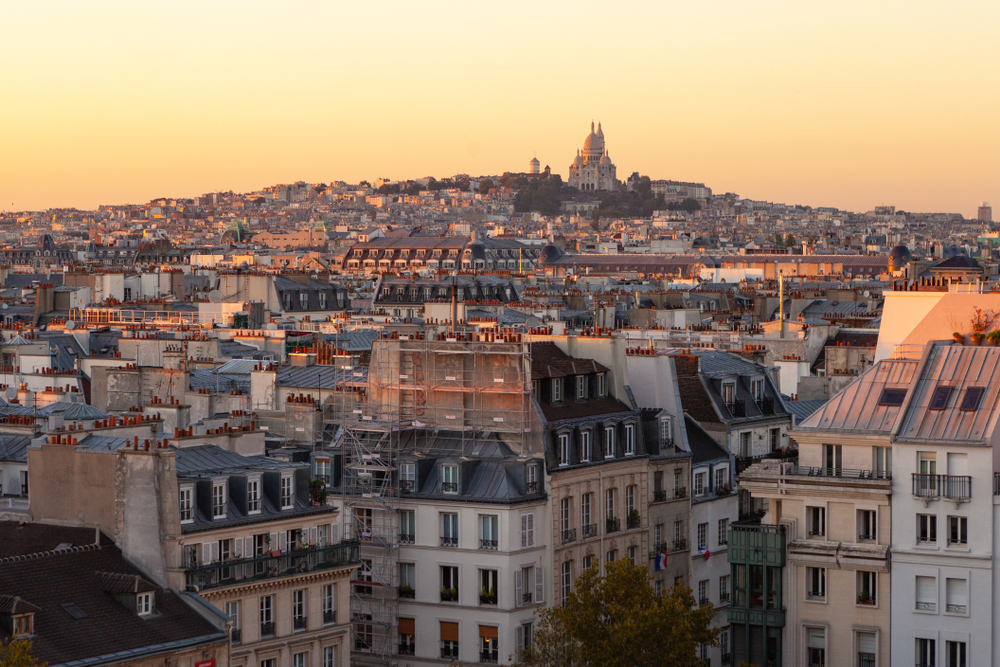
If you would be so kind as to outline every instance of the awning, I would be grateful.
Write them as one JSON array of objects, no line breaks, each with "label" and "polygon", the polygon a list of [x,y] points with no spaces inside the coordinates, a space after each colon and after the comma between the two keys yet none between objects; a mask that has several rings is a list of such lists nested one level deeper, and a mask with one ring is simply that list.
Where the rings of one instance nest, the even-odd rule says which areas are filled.
[{"label": "awning", "polygon": [[479,634],[481,638],[494,639],[498,639],[498,627],[494,626],[487,626],[479,625]]}]

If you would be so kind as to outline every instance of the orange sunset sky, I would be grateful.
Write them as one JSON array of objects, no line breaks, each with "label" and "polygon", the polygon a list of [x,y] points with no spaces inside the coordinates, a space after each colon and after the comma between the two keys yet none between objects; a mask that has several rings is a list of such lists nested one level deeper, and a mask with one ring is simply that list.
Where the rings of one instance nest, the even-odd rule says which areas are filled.
[{"label": "orange sunset sky", "polygon": [[635,171],[657,178],[703,181],[719,193],[730,191],[755,199],[862,210],[889,203],[906,210],[959,212],[971,218],[982,199],[1000,204],[1000,1],[790,2],[706,0],[701,2],[220,2],[3,2],[0,9],[0,211],[143,202],[159,196],[190,197],[214,190],[247,191],[280,182],[493,174],[525,170],[533,154],[564,176],[592,121],[601,121],[620,179]]}]

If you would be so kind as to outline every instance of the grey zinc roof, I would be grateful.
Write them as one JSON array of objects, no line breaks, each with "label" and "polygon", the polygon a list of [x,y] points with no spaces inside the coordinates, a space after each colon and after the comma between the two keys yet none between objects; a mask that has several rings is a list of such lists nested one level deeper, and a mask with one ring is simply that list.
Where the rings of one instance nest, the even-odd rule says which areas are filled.
[{"label": "grey zinc roof", "polygon": [[232,473],[239,473],[254,470],[276,471],[306,465],[289,463],[278,459],[265,456],[245,456],[225,450],[214,445],[200,445],[192,447],[178,448],[171,446],[171,450],[176,451],[176,465],[178,475],[188,477],[206,474],[210,476]]},{"label": "grey zinc roof", "polygon": [[861,375],[853,382],[832,397],[827,403],[801,423],[797,428],[827,431],[840,431],[845,430],[872,434],[883,433],[887,435],[892,434],[901,410],[900,406],[878,405],[883,388],[908,389],[918,365],[915,360],[883,360]]},{"label": "grey zinc roof", "polygon": [[798,424],[804,421],[810,416],[825,405],[828,399],[818,399],[793,401],[783,396],[783,402],[787,410],[793,414],[795,419],[795,423]]},{"label": "grey zinc roof", "polygon": [[367,377],[367,367],[361,367],[351,370],[346,370],[330,365],[315,365],[306,367],[290,366],[281,368],[278,373],[275,385],[289,387],[332,389],[341,384],[355,382],[364,383]]},{"label": "grey zinc roof", "polygon": [[[936,343],[924,360],[924,365],[906,404],[906,413],[896,435],[901,440],[961,441],[968,444],[980,442],[984,444],[990,442],[1000,405],[1000,348],[989,346],[984,347]],[[985,388],[977,410],[961,410],[960,406],[966,390],[971,387]],[[952,387],[951,395],[944,409],[929,409],[931,398],[938,387]]]},{"label": "grey zinc roof", "polygon": [[237,375],[248,374],[254,370],[254,367],[260,364],[260,360],[250,359],[233,359],[214,369],[219,373],[225,375],[232,374]]},{"label": "grey zinc roof", "polygon": [[66,420],[76,421],[83,420],[92,420],[103,419],[112,416],[113,413],[106,412],[85,403],[56,402],[45,406],[36,410],[39,416],[46,417],[56,414],[60,415]]},{"label": "grey zinc roof", "polygon": [[191,390],[207,389],[213,391],[227,392],[232,389],[239,389],[245,393],[250,393],[250,378],[249,373],[237,374],[233,373],[223,374],[211,369],[197,369],[189,371],[189,382]]},{"label": "grey zinc roof", "polygon": [[332,334],[323,334],[323,340],[327,343],[334,343],[338,349],[350,352],[370,351],[373,346],[373,341],[378,338],[379,332],[371,330],[359,330],[357,331],[347,332]]},{"label": "grey zinc roof", "polygon": [[31,437],[24,435],[13,435],[5,434],[0,436],[0,461],[18,462],[27,463],[27,456],[26,452],[31,443]]}]

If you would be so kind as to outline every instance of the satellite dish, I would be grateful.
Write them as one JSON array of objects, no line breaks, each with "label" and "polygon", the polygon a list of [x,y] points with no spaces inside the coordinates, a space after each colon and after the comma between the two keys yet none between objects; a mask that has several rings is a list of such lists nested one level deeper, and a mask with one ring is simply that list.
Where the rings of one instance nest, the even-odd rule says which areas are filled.
[{"label": "satellite dish", "polygon": [[2,306],[3,310],[7,310],[9,306],[7,305],[9,304],[5,303]]},{"label": "satellite dish", "polygon": [[219,303],[222,301],[223,297],[222,293],[218,290],[212,290],[208,295],[209,301],[213,303]]},{"label": "satellite dish", "polygon": [[862,295],[866,298],[870,298],[871,294],[869,290],[865,290]]},{"label": "satellite dish", "polygon": [[65,324],[65,329],[71,331],[75,329],[76,325],[76,323],[72,320],[68,320]]},{"label": "satellite dish", "polygon": [[17,396],[17,390],[13,387],[9,387],[5,390],[5,394],[6,399],[11,400],[15,399]]}]

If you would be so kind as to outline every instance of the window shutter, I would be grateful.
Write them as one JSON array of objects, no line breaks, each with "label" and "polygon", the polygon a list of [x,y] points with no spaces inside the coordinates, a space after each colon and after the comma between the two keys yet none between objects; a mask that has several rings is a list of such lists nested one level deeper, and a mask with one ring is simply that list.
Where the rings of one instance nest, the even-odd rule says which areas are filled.
[{"label": "window shutter", "polygon": [[459,624],[452,622],[444,622],[440,622],[441,636],[441,641],[451,641],[455,642],[459,641]]},{"label": "window shutter", "polygon": [[286,551],[288,547],[287,540],[287,535],[286,531],[282,531],[278,533],[278,550],[282,552]]},{"label": "window shutter", "polygon": [[399,634],[404,635],[415,636],[415,619],[411,618],[399,618]]},{"label": "window shutter", "polygon": [[523,591],[522,570],[518,568],[515,572],[515,607],[520,607],[523,603]]},{"label": "window shutter", "polygon": [[524,649],[524,630],[523,626],[519,625],[515,629],[515,637],[517,656],[519,658],[521,653],[523,653]]},{"label": "window shutter", "polygon": [[935,603],[937,595],[936,584],[936,580],[934,577],[916,576],[916,601],[919,603]]},{"label": "window shutter", "polygon": [[544,600],[544,591],[543,568],[537,565],[534,570],[535,586],[535,597],[534,601],[541,604]]},{"label": "window shutter", "polygon": [[810,628],[808,631],[808,648],[825,649],[825,630],[818,628]]},{"label": "window shutter", "polygon": [[947,604],[953,605],[966,606],[968,597],[967,592],[967,580],[963,579],[948,579],[946,588]]},{"label": "window shutter", "polygon": [[875,633],[859,633],[858,638],[859,652],[869,654],[876,654],[876,637]]},{"label": "window shutter", "polygon": [[533,546],[534,544],[533,534],[534,524],[534,514],[528,514],[527,517],[528,532],[527,537],[528,546]]},{"label": "window shutter", "polygon": [[330,523],[330,545],[336,544],[339,540],[339,526],[335,523]]},{"label": "window shutter", "polygon": [[212,563],[211,556],[211,543],[202,543],[202,565],[206,565]]},{"label": "window shutter", "polygon": [[308,529],[309,541],[312,545],[318,545],[317,531],[317,527],[314,526]]},{"label": "window shutter", "polygon": [[211,542],[211,554],[212,562],[219,562],[220,556],[219,542]]},{"label": "window shutter", "polygon": [[243,540],[239,538],[235,538],[233,542],[233,557],[238,559],[242,558],[242,554]]},{"label": "window shutter", "polygon": [[268,548],[273,551],[279,549],[278,542],[278,533],[273,531],[270,535],[270,543]]},{"label": "window shutter", "polygon": [[527,527],[528,515],[522,514],[521,519],[521,547],[523,548],[528,546],[527,541]]},{"label": "window shutter", "polygon": [[253,537],[246,537],[244,542],[244,553],[246,558],[249,558],[255,556],[253,548]]}]

